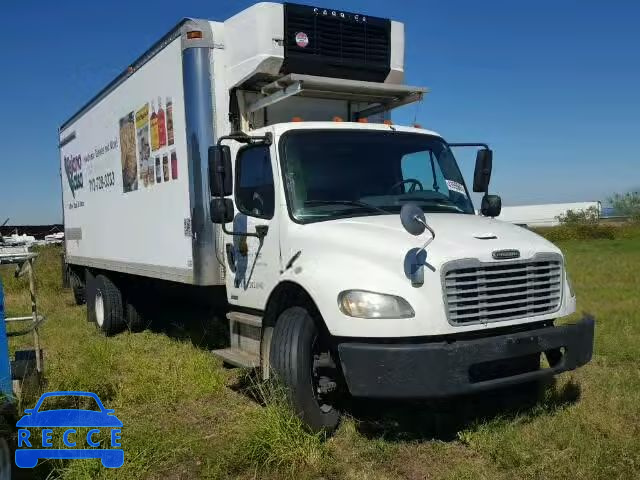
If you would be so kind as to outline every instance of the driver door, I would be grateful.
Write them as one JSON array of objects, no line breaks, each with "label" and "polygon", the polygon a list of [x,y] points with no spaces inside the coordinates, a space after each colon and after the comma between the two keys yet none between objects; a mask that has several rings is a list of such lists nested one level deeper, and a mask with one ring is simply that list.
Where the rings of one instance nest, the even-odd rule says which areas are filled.
[{"label": "driver door", "polygon": [[278,214],[275,201],[277,188],[277,174],[273,164],[270,145],[257,144],[241,147],[236,156],[235,166],[234,199],[236,210],[233,223],[233,231],[241,233],[254,233],[260,229],[267,230],[266,235],[261,238],[253,236],[231,235],[225,234],[225,254],[227,265],[226,286],[229,303],[248,308],[264,309],[268,295],[278,282],[280,267],[279,240],[277,224]]}]

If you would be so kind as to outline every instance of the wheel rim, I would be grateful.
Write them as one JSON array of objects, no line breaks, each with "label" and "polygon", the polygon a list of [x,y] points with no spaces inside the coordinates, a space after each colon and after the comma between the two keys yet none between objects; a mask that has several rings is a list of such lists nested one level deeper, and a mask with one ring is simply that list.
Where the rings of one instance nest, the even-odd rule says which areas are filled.
[{"label": "wheel rim", "polygon": [[331,412],[334,408],[339,395],[337,378],[338,378],[337,368],[331,356],[328,348],[317,338],[313,342],[312,350],[313,358],[311,377],[314,397],[321,411],[326,414]]},{"label": "wheel rim", "polygon": [[102,327],[104,323],[104,303],[102,294],[100,290],[97,290],[95,297],[95,308],[96,322],[99,327]]},{"label": "wheel rim", "polygon": [[11,472],[12,464],[10,456],[10,451],[9,446],[5,438],[0,438],[0,480],[11,480]]}]

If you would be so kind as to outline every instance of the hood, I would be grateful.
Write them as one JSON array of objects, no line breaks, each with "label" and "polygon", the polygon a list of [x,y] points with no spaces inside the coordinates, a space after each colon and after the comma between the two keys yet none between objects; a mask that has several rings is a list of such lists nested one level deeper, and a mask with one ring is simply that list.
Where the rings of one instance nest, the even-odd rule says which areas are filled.
[{"label": "hood", "polygon": [[[436,239],[426,248],[430,263],[440,266],[450,260],[470,257],[485,261],[496,261],[491,257],[494,250],[515,249],[520,252],[520,258],[527,259],[540,252],[549,252],[560,253],[559,249],[547,240],[525,228],[494,219],[473,215],[446,213],[427,213],[427,222],[436,233]],[[399,215],[382,215],[336,220],[305,225],[302,229],[307,240],[320,239],[325,249],[331,245],[348,250],[355,249],[371,255],[388,255],[391,250],[409,250],[423,245],[430,237],[428,230],[418,236],[413,236],[406,232],[401,224]]]}]

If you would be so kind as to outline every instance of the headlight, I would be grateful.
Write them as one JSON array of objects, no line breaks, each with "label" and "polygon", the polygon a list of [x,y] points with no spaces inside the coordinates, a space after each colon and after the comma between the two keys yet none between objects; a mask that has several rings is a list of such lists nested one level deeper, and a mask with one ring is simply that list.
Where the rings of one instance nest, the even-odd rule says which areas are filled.
[{"label": "headlight", "polygon": [[569,276],[568,272],[565,269],[565,276],[568,287],[570,297],[574,297],[575,296]]},{"label": "headlight", "polygon": [[359,318],[407,318],[414,317],[414,311],[407,301],[402,298],[397,296],[357,290],[348,290],[340,293],[338,297],[338,305],[340,310],[346,315]]}]

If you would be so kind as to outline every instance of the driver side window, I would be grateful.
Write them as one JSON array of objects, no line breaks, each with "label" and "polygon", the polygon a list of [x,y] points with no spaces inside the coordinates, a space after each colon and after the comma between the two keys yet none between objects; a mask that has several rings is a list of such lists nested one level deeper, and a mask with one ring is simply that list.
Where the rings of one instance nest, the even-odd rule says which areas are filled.
[{"label": "driver side window", "polygon": [[274,214],[274,185],[269,148],[265,146],[250,146],[239,151],[236,161],[236,175],[235,196],[236,206],[240,212],[246,215],[270,220]]},{"label": "driver side window", "polygon": [[[440,168],[437,158],[433,152],[429,150],[425,151],[415,152],[404,155],[401,160],[402,180],[413,179],[419,181],[422,185],[423,189],[442,193],[448,196],[448,190],[444,176]],[[405,183],[405,191],[411,184]]]}]

